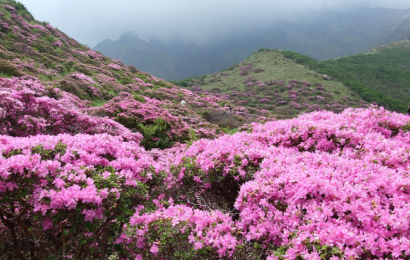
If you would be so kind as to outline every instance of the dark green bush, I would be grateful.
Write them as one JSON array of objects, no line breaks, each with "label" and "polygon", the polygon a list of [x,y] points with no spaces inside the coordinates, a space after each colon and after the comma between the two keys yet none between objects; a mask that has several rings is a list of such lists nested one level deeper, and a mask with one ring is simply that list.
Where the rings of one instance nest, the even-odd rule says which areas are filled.
[{"label": "dark green bush", "polygon": [[135,81],[129,77],[122,77],[119,81],[120,83],[124,85],[131,84]]},{"label": "dark green bush", "polygon": [[164,149],[169,148],[175,143],[171,140],[167,134],[167,132],[170,128],[168,122],[161,118],[157,118],[153,123],[154,124],[148,125],[138,124],[139,129],[141,129],[144,138],[141,142],[141,144],[145,149],[150,150],[156,148]]},{"label": "dark green bush", "polygon": [[146,84],[147,81],[147,77],[145,75],[137,73],[135,76],[138,78],[142,79]]},{"label": "dark green bush", "polygon": [[140,95],[136,94],[133,95],[134,100],[139,101],[143,103],[147,102],[146,101],[144,97]]}]

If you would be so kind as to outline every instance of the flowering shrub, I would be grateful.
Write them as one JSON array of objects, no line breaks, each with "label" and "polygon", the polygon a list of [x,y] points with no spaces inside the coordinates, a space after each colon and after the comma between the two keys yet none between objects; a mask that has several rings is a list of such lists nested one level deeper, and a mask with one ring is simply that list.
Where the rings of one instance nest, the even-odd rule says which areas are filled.
[{"label": "flowering shrub", "polygon": [[249,103],[249,101],[245,100],[241,100],[237,102],[236,101],[236,105],[243,106],[244,105],[248,105]]},{"label": "flowering shrub", "polygon": [[11,28],[10,27],[6,22],[3,22],[0,18],[0,21],[2,28],[7,30]]},{"label": "flowering shrub", "polygon": [[301,105],[295,102],[291,102],[290,105],[291,108],[297,109],[301,109],[303,107]]},{"label": "flowering shrub", "polygon": [[15,8],[13,6],[7,5],[3,5],[3,7],[7,9],[9,11],[14,13],[17,12]]},{"label": "flowering shrub", "polygon": [[265,85],[263,82],[259,81],[257,81],[256,84],[257,87],[264,87]]},{"label": "flowering shrub", "polygon": [[57,86],[63,90],[73,94],[77,96],[82,99],[91,99],[96,97],[101,99],[102,95],[100,88],[103,88],[97,84],[93,79],[87,76],[82,73],[75,72],[68,75],[63,79],[58,81]]},{"label": "flowering shrub", "polygon": [[266,98],[264,99],[259,99],[258,102],[261,103],[270,103],[271,101],[271,100]]},{"label": "flowering shrub", "polygon": [[[28,138],[0,137],[0,191],[2,222],[0,229],[4,238],[13,241],[13,234],[29,247],[17,247],[14,251],[34,250],[38,256],[65,255],[96,257],[112,252],[123,258],[149,259],[166,257],[199,259],[222,258],[254,259],[263,255],[268,259],[324,258],[329,259],[373,259],[377,258],[404,259],[410,253],[409,228],[410,192],[408,175],[410,143],[410,126],[408,116],[392,113],[380,108],[372,107],[367,109],[347,109],[343,113],[317,112],[302,115],[295,119],[251,124],[234,135],[225,135],[213,140],[200,139],[187,146],[177,146],[168,150],[152,150],[150,156],[134,142],[124,142],[122,138],[105,135],[77,135],[37,136]],[[39,251],[36,242],[51,250]],[[149,189],[154,196],[146,196]]]},{"label": "flowering shrub", "polygon": [[[153,169],[156,164],[148,154],[134,142],[124,143],[121,138],[104,135],[84,135],[71,136],[67,135],[49,136],[39,136],[28,138],[17,138],[0,136],[0,197],[1,235],[0,242],[3,246],[12,241],[15,255],[20,256],[32,252],[36,257],[44,259],[52,255],[65,258],[71,255],[81,258],[95,258],[113,250],[115,239],[122,232],[123,226],[133,214],[133,207],[145,203],[148,190],[158,177]],[[8,255],[2,252],[3,257]],[[4,250],[2,245],[0,251]]]},{"label": "flowering shrub", "polygon": [[239,74],[240,76],[244,76],[248,75],[251,70],[252,70],[252,64],[248,64],[248,65],[243,66],[240,68],[240,72]]},{"label": "flowering shrub", "polygon": [[121,66],[117,64],[113,63],[111,63],[107,65],[107,67],[115,70],[121,70]]},{"label": "flowering shrub", "polygon": [[86,53],[90,58],[95,59],[99,59],[104,58],[102,57],[104,56],[99,53],[93,50],[89,49],[88,49]]},{"label": "flowering shrub", "polygon": [[82,103],[77,101],[76,98],[67,93],[63,94],[60,100],[45,96],[43,94],[60,95],[59,90],[47,90],[36,78],[26,76],[25,77],[9,79],[0,78],[0,134],[15,136],[27,136],[41,134],[52,134],[68,133],[72,134],[83,133],[89,134],[104,133],[108,133],[114,135],[119,135],[137,141],[141,139],[141,135],[137,133],[132,133],[125,127],[108,118],[92,117],[81,111],[81,106],[86,107]]},{"label": "flowering shrub", "polygon": [[43,26],[39,24],[35,24],[31,26],[31,28],[35,29],[43,33],[44,34],[48,35],[49,34],[51,33]]},{"label": "flowering shrub", "polygon": [[6,60],[0,58],[0,72],[8,75],[15,76],[20,76],[25,75],[19,69],[19,67],[14,64],[13,63]]},{"label": "flowering shrub", "polygon": [[138,258],[146,257],[148,259],[168,257],[166,258],[191,259],[217,257],[219,258],[232,256],[239,242],[235,236],[236,229],[230,216],[217,211],[210,212],[194,210],[190,207],[182,205],[174,205],[171,201],[171,206],[165,209],[159,209],[152,213],[140,214],[139,209],[130,220],[130,225],[127,231],[120,236],[116,243],[125,243],[130,251]]},{"label": "flowering shrub", "polygon": [[94,115],[99,115],[108,116],[133,131],[141,131],[144,136],[143,146],[148,149],[157,148],[169,148],[173,142],[186,140],[189,132],[189,128],[187,124],[180,119],[172,115],[166,110],[161,109],[155,102],[161,103],[160,101],[148,98],[140,99],[135,99],[133,95],[123,92],[117,97],[108,102],[104,107],[94,109]]},{"label": "flowering shrub", "polygon": [[63,43],[61,41],[57,41],[53,43],[54,45],[61,48],[62,46],[63,48]]},{"label": "flowering shrub", "polygon": [[287,105],[288,103],[288,101],[286,101],[280,100],[282,101],[278,101],[277,104],[277,105],[281,106],[279,105]]}]

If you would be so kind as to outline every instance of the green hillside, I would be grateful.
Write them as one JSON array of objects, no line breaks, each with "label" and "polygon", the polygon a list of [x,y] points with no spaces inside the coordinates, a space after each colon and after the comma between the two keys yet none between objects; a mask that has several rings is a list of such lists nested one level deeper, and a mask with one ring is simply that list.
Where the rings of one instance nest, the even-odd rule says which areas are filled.
[{"label": "green hillside", "polygon": [[347,107],[357,107],[366,105],[360,97],[341,83],[327,79],[322,74],[318,73],[304,65],[299,64],[286,56],[287,52],[276,50],[261,49],[249,57],[244,61],[224,71],[200,77],[191,78],[175,82],[174,83],[192,90],[204,95],[211,93],[218,96],[229,98],[234,101],[237,105],[247,105],[253,107],[260,107],[270,111],[274,114],[286,117],[291,117],[300,113],[322,109],[330,110],[338,112]]},{"label": "green hillside", "polygon": [[410,90],[409,86],[410,78],[410,40],[404,40],[399,42],[389,44],[361,54],[322,62],[324,66],[343,75],[350,75],[355,80],[363,84],[368,88],[379,92],[383,95],[380,98],[382,105],[399,112],[404,112],[410,99]]},{"label": "green hillside", "polygon": [[403,40],[403,41],[392,43],[369,51],[361,54],[320,62],[309,57],[292,52],[283,52],[287,57],[295,60],[298,64],[306,66],[320,73],[330,75],[336,80],[342,82],[361,97],[368,102],[374,102],[387,108],[399,112],[404,112],[410,99],[410,92],[407,86],[410,81],[410,76],[409,72],[410,68],[410,40]]}]

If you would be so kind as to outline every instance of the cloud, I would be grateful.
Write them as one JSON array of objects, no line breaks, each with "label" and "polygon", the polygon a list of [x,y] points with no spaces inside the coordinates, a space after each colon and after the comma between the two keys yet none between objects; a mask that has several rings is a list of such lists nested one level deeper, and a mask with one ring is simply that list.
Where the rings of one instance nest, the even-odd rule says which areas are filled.
[{"label": "cloud", "polygon": [[20,0],[32,13],[36,19],[49,22],[80,42],[87,44],[92,47],[98,42],[108,38],[116,39],[123,33],[130,30],[136,31],[141,38],[148,40],[152,37],[163,39],[178,37],[194,41],[205,41],[210,38],[214,39],[232,35],[236,33],[250,31],[278,19],[293,19],[299,15],[326,9],[343,9],[355,7],[370,7],[381,6],[391,8],[410,8],[410,2],[401,0],[369,0],[365,1],[351,0],[252,0],[153,0],[146,1],[136,0],[73,0],[67,1],[45,0]]}]

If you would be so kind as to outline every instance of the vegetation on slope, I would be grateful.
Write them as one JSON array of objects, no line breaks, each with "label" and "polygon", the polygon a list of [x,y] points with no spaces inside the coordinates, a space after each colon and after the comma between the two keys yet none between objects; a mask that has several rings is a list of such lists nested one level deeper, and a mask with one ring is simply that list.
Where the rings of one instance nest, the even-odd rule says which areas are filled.
[{"label": "vegetation on slope", "polygon": [[[231,116],[228,124],[212,115],[212,124],[207,121],[209,117],[204,117],[203,109],[207,109],[209,115],[214,113],[226,115],[230,112],[221,105],[220,98],[209,95],[205,98],[143,72],[132,66],[124,66],[121,61],[110,59],[99,53],[79,43],[46,22],[37,22],[23,5],[11,0],[1,0],[0,13],[0,75],[4,77],[21,76],[33,76],[38,78],[47,88],[60,90],[76,95],[85,106],[99,107],[107,112],[92,112],[96,115],[112,116],[114,120],[120,122],[133,131],[142,133],[146,139],[145,148],[169,147],[177,141],[188,141],[183,138],[177,138],[173,132],[179,129],[176,125],[180,126],[186,131],[195,133],[196,138],[217,136],[223,129],[218,126],[233,128],[243,125],[247,121],[255,121],[263,112],[254,109],[246,119],[242,116]],[[142,121],[134,120],[125,121],[123,114],[139,118],[144,117],[144,110],[153,109],[157,113]],[[123,103],[117,98],[123,91],[134,97],[132,105]],[[163,122],[157,118],[166,114],[169,121]],[[188,105],[182,107],[179,103],[184,99]],[[141,101],[146,99],[155,104],[147,104]],[[249,111],[245,108],[240,107],[240,110]],[[52,98],[60,99],[60,95]],[[162,133],[158,133],[158,129],[162,129]]]},{"label": "vegetation on slope", "polygon": [[[404,112],[410,100],[410,90],[409,86],[410,78],[410,41],[406,40],[399,42],[390,44],[370,51],[362,54],[322,62],[323,65],[330,70],[336,71],[341,75],[351,75],[353,79],[365,85],[367,89],[373,90],[375,94],[370,97],[362,96],[368,100],[376,96],[374,101],[391,109],[400,112]],[[345,78],[340,79],[345,80]]]},{"label": "vegetation on slope", "polygon": [[399,112],[405,112],[410,98],[410,91],[408,87],[408,82],[410,82],[409,66],[410,58],[410,42],[407,40],[390,44],[362,54],[327,61],[319,62],[306,56],[296,53],[287,51],[283,51],[284,55],[289,58],[320,73],[327,74],[334,79],[342,82],[368,102],[374,102],[387,108]]},{"label": "vegetation on slope", "polygon": [[[238,105],[246,105],[265,109],[278,116],[292,117],[302,112],[308,112],[320,109],[324,109],[339,112],[348,107],[352,107],[365,106],[365,103],[353,92],[344,86],[342,83],[330,80],[321,74],[294,61],[294,57],[289,55],[293,53],[274,49],[270,50],[264,49],[260,49],[241,63],[219,73],[186,79],[173,83],[187,88],[200,94],[207,94],[211,93],[216,96],[233,100]],[[302,58],[307,57],[294,53]]]}]

